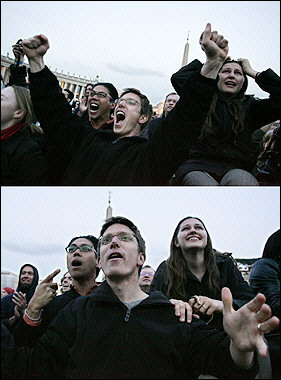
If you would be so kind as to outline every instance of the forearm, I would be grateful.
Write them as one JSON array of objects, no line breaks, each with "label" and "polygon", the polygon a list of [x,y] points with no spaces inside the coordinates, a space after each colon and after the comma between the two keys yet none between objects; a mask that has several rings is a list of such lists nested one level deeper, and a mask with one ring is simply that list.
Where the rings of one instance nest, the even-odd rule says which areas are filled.
[{"label": "forearm", "polygon": [[207,78],[216,79],[220,69],[223,63],[224,62],[218,59],[212,60],[208,60],[207,58],[207,60],[204,64],[201,69],[201,75],[207,77]]},{"label": "forearm", "polygon": [[254,352],[246,352],[238,350],[232,340],[230,342],[230,353],[233,360],[236,365],[240,368],[246,368],[244,369],[250,368],[253,364],[254,356]]}]

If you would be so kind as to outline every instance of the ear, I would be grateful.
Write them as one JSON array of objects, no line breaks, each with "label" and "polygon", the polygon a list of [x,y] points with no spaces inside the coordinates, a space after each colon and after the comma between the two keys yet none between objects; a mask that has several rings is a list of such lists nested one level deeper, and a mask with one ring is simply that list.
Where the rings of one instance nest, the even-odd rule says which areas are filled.
[{"label": "ear", "polygon": [[109,108],[111,109],[114,109],[116,105],[115,101],[114,101],[112,102],[111,103]]},{"label": "ear", "polygon": [[14,119],[18,119],[19,122],[23,117],[25,113],[22,109],[19,109],[15,111],[13,117]]},{"label": "ear", "polygon": [[174,245],[177,247],[179,247],[179,244],[177,238],[175,238],[174,241]]},{"label": "ear", "polygon": [[146,255],[144,253],[140,252],[138,260],[138,264],[141,266],[143,265],[146,259]]},{"label": "ear", "polygon": [[142,125],[148,121],[148,116],[146,115],[141,115],[139,119],[138,120],[138,124]]}]

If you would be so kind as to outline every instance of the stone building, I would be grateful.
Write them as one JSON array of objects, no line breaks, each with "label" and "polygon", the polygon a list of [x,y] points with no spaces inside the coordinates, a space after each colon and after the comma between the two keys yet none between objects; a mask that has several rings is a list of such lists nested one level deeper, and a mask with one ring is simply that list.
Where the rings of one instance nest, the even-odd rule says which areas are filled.
[{"label": "stone building", "polygon": [[[60,73],[56,71],[58,69],[53,70],[48,66],[49,68],[57,78],[59,82],[62,89],[68,89],[74,93],[74,99],[80,100],[83,95],[85,90],[85,86],[89,83],[96,83],[102,81],[97,74],[94,79],[89,77],[89,79],[84,76],[83,78],[79,76],[75,76],[75,74],[71,75],[63,73],[63,69]],[[6,56],[1,55],[1,74],[4,84],[8,83],[10,72],[10,65],[16,62],[14,59],[9,57],[9,54]],[[26,67],[29,68],[29,64],[25,63]]]}]

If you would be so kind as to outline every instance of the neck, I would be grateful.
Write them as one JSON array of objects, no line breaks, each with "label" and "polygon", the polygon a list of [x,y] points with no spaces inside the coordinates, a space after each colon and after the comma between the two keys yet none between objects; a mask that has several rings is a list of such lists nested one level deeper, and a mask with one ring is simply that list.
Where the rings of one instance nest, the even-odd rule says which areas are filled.
[{"label": "neck", "polygon": [[76,291],[82,296],[84,296],[88,294],[89,290],[95,286],[96,286],[96,283],[95,278],[87,279],[74,279],[73,277],[73,285]]},{"label": "neck", "polygon": [[199,278],[201,279],[204,273],[205,273],[206,267],[204,255],[204,250],[199,250],[190,252],[190,250],[183,252],[184,257],[187,263],[188,269],[195,275]]},{"label": "neck", "polygon": [[94,129],[101,129],[103,125],[109,121],[110,119],[110,115],[108,114],[104,115],[102,115],[96,119],[92,119],[90,120],[91,124]]},{"label": "neck", "polygon": [[5,122],[1,122],[1,130],[4,130],[20,122],[18,121],[17,121],[13,119]]},{"label": "neck", "polygon": [[120,300],[124,302],[129,303],[147,298],[149,296],[144,292],[142,291],[138,283],[138,276],[137,274],[134,278],[124,279],[111,278],[111,279],[107,278],[107,281],[109,285],[112,289],[115,294]]}]

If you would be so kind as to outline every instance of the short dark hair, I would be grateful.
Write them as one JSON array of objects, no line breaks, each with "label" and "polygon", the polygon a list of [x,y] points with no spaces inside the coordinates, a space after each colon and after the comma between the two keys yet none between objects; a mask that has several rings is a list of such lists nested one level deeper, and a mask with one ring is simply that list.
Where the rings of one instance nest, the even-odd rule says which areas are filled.
[{"label": "short dark hair", "polygon": [[124,89],[122,94],[121,97],[126,94],[129,93],[133,93],[139,96],[141,100],[141,114],[148,116],[148,121],[141,125],[143,130],[145,127],[149,122],[152,116],[153,108],[148,98],[137,89],[135,88],[127,88],[125,89]]},{"label": "short dark hair", "polygon": [[63,91],[66,91],[68,93],[68,97],[71,101],[74,97],[74,93],[68,89],[64,89]]},{"label": "short dark hair", "polygon": [[[138,228],[134,224],[133,222],[128,219],[124,217],[118,216],[114,217],[112,217],[106,220],[106,221],[103,225],[100,232],[100,237],[101,237],[108,227],[114,224],[121,224],[125,225],[131,229],[134,233],[138,242],[139,250],[139,252],[145,253],[146,248],[144,239],[142,237]],[[99,255],[100,249],[100,244],[98,244],[98,247],[97,251]]]},{"label": "short dark hair", "polygon": [[[73,241],[80,238],[84,238],[92,242],[93,246],[95,250],[96,258],[97,256],[98,238],[92,235],[85,235],[81,236],[77,236],[71,239],[67,246],[67,247],[71,245]],[[96,267],[96,278],[98,277],[100,270],[100,268]]]},{"label": "short dark hair", "polygon": [[179,95],[175,92],[173,92],[169,93],[167,96],[166,94],[165,101],[166,103],[167,98],[171,95]]},{"label": "short dark hair", "polygon": [[113,84],[108,82],[99,82],[94,84],[93,87],[94,88],[99,85],[103,86],[108,89],[109,93],[113,100],[114,101],[119,98],[118,93],[118,91],[117,90]]}]

